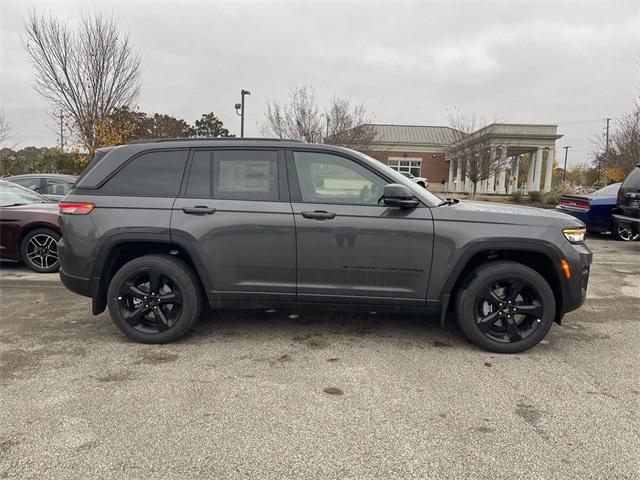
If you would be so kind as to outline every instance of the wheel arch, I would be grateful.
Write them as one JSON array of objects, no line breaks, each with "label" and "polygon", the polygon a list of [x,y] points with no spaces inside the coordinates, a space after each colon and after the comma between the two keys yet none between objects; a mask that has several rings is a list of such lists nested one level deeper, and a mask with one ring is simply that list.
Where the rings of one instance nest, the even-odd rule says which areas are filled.
[{"label": "wheel arch", "polygon": [[136,258],[151,254],[164,254],[179,258],[193,269],[203,289],[206,293],[213,288],[210,277],[196,251],[179,240],[174,242],[169,238],[144,238],[128,236],[123,236],[112,240],[102,247],[95,263],[91,281],[92,285],[93,313],[98,314],[105,310],[107,303],[107,292],[110,281],[118,270],[126,263]]},{"label": "wheel arch", "polygon": [[473,278],[472,273],[478,266],[497,260],[510,260],[526,265],[542,275],[552,288],[556,303],[556,322],[560,323],[563,310],[566,284],[566,280],[563,276],[560,263],[563,256],[555,245],[543,241],[529,242],[521,240],[515,241],[479,241],[473,243],[458,260],[444,285],[440,296],[441,308],[441,324],[445,321],[446,315],[450,308],[454,304],[457,293]]}]

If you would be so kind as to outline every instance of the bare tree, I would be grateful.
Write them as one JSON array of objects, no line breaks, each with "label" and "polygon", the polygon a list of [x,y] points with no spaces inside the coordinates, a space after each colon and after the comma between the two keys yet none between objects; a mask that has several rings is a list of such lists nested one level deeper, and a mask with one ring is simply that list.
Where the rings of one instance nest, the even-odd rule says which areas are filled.
[{"label": "bare tree", "polygon": [[464,178],[468,178],[473,185],[473,193],[476,194],[478,183],[495,176],[505,165],[498,145],[496,151],[491,152],[491,146],[483,143],[473,138],[473,133],[488,125],[488,121],[483,118],[464,114],[458,107],[447,112],[449,126],[455,131],[456,140],[450,146],[447,152],[448,156],[461,160],[457,167],[463,169]]},{"label": "bare tree", "polygon": [[79,141],[90,154],[100,146],[96,130],[114,109],[132,105],[139,96],[141,86],[140,59],[132,50],[128,37],[120,32],[114,19],[97,14],[82,17],[77,31],[72,31],[66,23],[52,17],[32,11],[25,24],[25,37],[23,41],[30,60],[35,70],[35,89],[55,107],[72,119],[72,128]]},{"label": "bare tree", "polygon": [[2,110],[0,110],[0,144],[9,138],[10,127],[6,113]]},{"label": "bare tree", "polygon": [[361,104],[352,106],[348,99],[337,97],[333,97],[325,114],[326,128],[327,135],[325,136],[324,143],[336,145],[363,151],[369,151],[376,137],[376,132],[373,124],[373,116],[367,112],[364,104]]},{"label": "bare tree", "polygon": [[275,102],[267,105],[267,110],[265,114],[266,120],[262,127],[263,135],[304,141],[310,143],[320,143],[323,135],[323,122],[317,105],[314,88],[303,86],[292,88],[289,95],[289,102],[282,105]]},{"label": "bare tree", "polygon": [[609,142],[607,146],[604,134],[591,138],[594,148],[593,155],[595,167],[598,173],[598,183],[603,184],[622,181],[626,176],[640,161],[640,106],[639,102],[634,102],[632,111],[624,114],[613,123],[609,138]]},{"label": "bare tree", "polygon": [[348,98],[332,97],[323,113],[318,106],[313,87],[302,86],[293,88],[289,93],[289,102],[281,105],[275,102],[268,104],[265,114],[266,121],[262,124],[262,133],[267,136],[300,140],[310,143],[326,143],[361,150],[368,150],[375,138],[375,131],[371,123],[373,119],[372,115],[368,114],[363,104],[353,106]]},{"label": "bare tree", "polygon": [[640,105],[636,102],[632,111],[625,114],[617,121],[616,128],[611,137],[611,148],[613,152],[611,163],[616,167],[626,174],[632,170],[636,165],[640,164]]}]

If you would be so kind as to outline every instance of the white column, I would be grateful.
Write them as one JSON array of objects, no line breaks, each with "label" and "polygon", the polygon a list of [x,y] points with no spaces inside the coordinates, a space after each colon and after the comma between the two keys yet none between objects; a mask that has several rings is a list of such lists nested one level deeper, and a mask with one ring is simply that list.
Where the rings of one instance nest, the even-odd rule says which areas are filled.
[{"label": "white column", "polygon": [[513,166],[511,176],[512,174],[512,187],[511,191],[513,192],[519,190],[518,180],[519,176],[519,170],[521,155],[516,155],[514,158]]},{"label": "white column", "polygon": [[528,152],[529,160],[529,164],[527,174],[527,179],[526,188],[527,192],[533,191],[533,187],[535,167],[535,152]]},{"label": "white column", "polygon": [[535,155],[536,160],[535,163],[535,171],[533,183],[533,191],[540,191],[541,187],[541,183],[542,167],[543,162],[542,158],[543,154],[543,148],[537,147]]},{"label": "white column", "polygon": [[450,161],[449,166],[449,172],[447,189],[448,191],[452,191],[454,176],[454,161],[455,161],[453,157],[452,157],[448,160]]},{"label": "white column", "polygon": [[501,168],[498,174],[496,188],[496,193],[501,194],[505,194],[506,192],[506,187],[505,183],[506,179],[506,168],[502,167],[504,168]]},{"label": "white column", "polygon": [[459,158],[457,159],[456,160],[457,164],[456,165],[456,175],[455,192],[461,192],[462,190],[462,166],[461,159]]},{"label": "white column", "polygon": [[495,171],[493,170],[496,162],[496,147],[492,145],[490,148],[490,153],[489,164],[491,172],[491,176],[487,179],[486,184],[485,191],[488,193],[494,193],[495,177]]},{"label": "white column", "polygon": [[495,191],[499,194],[506,194],[506,187],[505,183],[506,175],[506,169],[507,147],[503,145],[500,154],[500,163],[498,169],[496,187]]},{"label": "white column", "polygon": [[466,161],[465,180],[464,182],[465,186],[464,191],[469,192],[467,193],[472,193],[472,190],[473,186],[467,174],[469,170],[469,168],[470,162],[468,158]]},{"label": "white column", "polygon": [[547,192],[551,191],[552,183],[552,176],[554,160],[555,152],[555,148],[548,148],[545,174],[544,191]]},{"label": "white column", "polygon": [[509,174],[508,179],[505,180],[505,190],[506,194],[508,194],[512,193],[513,189],[513,176],[514,168],[515,156],[509,158],[508,163],[509,161],[509,170],[508,168]]}]

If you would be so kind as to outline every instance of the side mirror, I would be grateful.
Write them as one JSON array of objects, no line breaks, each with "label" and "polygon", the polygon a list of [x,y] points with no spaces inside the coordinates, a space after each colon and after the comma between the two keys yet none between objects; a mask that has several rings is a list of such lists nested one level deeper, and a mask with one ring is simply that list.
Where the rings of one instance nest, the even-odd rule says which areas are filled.
[{"label": "side mirror", "polygon": [[390,207],[409,208],[414,208],[418,206],[419,202],[414,197],[413,193],[407,186],[400,184],[387,184],[384,188],[382,199],[385,205]]}]

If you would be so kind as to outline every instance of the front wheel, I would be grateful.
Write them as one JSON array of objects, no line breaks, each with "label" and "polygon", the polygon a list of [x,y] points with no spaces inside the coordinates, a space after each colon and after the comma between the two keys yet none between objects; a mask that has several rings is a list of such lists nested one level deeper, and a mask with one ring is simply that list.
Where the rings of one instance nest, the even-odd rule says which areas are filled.
[{"label": "front wheel", "polygon": [[620,222],[614,218],[612,232],[613,236],[616,240],[623,241],[634,241],[640,239],[640,233],[636,232],[633,227],[631,223],[624,222]]},{"label": "front wheel", "polygon": [[498,353],[514,353],[526,350],[536,345],[546,336],[554,321],[556,310],[555,298],[547,281],[536,271],[519,263],[507,261],[499,261],[482,266],[475,270],[470,281],[459,293],[456,306],[458,322],[465,333],[473,343],[487,350]]},{"label": "front wheel", "polygon": [[201,313],[203,301],[203,294],[198,280],[192,269],[183,261],[169,256],[159,255],[147,255],[130,261],[120,268],[110,282],[108,292],[108,308],[113,320],[117,327],[131,339],[137,342],[155,344],[172,342],[182,337],[190,329]]}]

